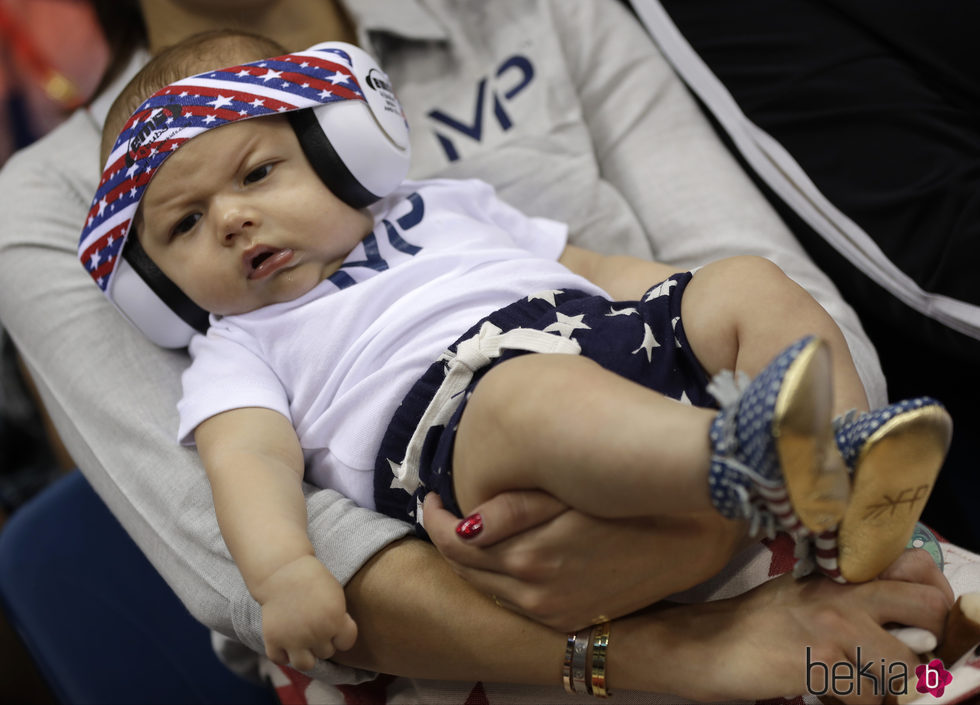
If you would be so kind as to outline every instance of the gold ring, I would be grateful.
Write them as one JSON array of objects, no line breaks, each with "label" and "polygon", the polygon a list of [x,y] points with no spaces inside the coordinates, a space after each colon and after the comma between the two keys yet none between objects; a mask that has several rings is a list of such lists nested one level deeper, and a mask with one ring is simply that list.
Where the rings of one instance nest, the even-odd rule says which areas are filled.
[{"label": "gold ring", "polygon": [[504,606],[495,594],[491,594],[490,596],[491,598],[498,607],[504,608]]}]

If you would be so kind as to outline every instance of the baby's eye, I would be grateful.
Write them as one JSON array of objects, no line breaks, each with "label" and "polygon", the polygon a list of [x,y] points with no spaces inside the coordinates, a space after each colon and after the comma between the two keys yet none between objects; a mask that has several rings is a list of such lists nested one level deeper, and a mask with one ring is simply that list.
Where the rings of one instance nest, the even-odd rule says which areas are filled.
[{"label": "baby's eye", "polygon": [[201,214],[197,213],[193,213],[186,216],[175,224],[171,231],[171,236],[174,237],[185,233],[191,230],[201,217]]},{"label": "baby's eye", "polygon": [[261,180],[267,176],[271,170],[272,166],[271,164],[265,164],[251,171],[245,176],[244,181],[245,184],[253,183]]}]

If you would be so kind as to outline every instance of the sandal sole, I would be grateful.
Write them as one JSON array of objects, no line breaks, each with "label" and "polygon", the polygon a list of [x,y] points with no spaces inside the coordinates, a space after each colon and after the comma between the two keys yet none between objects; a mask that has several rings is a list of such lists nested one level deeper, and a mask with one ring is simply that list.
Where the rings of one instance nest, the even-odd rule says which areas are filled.
[{"label": "sandal sole", "polygon": [[906,412],[887,421],[869,437],[856,461],[852,481],[851,499],[841,521],[838,539],[840,573],[849,582],[864,582],[875,578],[904,551],[927,500],[948,451],[952,429],[952,421],[946,410],[938,406],[929,406]]},{"label": "sandal sole", "polygon": [[847,507],[849,488],[848,472],[838,453],[827,452],[835,447],[831,420],[833,407],[832,366],[829,348],[824,341],[816,338],[801,350],[785,374],[774,409],[772,430],[790,504],[802,526],[816,534],[832,529],[840,523]]}]

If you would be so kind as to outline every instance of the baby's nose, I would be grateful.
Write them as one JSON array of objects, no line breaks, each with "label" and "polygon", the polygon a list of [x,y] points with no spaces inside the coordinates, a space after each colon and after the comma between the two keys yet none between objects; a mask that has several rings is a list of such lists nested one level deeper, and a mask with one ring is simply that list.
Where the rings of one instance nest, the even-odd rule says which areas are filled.
[{"label": "baby's nose", "polygon": [[250,209],[231,205],[223,211],[219,228],[220,235],[224,244],[229,245],[233,244],[238,237],[255,229],[258,223],[257,215]]}]

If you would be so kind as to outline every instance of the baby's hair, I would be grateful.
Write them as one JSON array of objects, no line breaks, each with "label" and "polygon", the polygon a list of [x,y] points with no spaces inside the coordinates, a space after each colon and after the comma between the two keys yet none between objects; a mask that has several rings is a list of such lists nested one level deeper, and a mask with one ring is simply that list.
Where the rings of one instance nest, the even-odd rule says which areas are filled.
[{"label": "baby's hair", "polygon": [[165,48],[152,58],[133,78],[120,93],[110,108],[103,128],[100,155],[100,167],[104,164],[122,128],[131,115],[148,97],[169,84],[181,79],[207,71],[259,60],[288,53],[286,49],[276,42],[263,36],[237,30],[214,30],[196,34],[178,43]]}]

